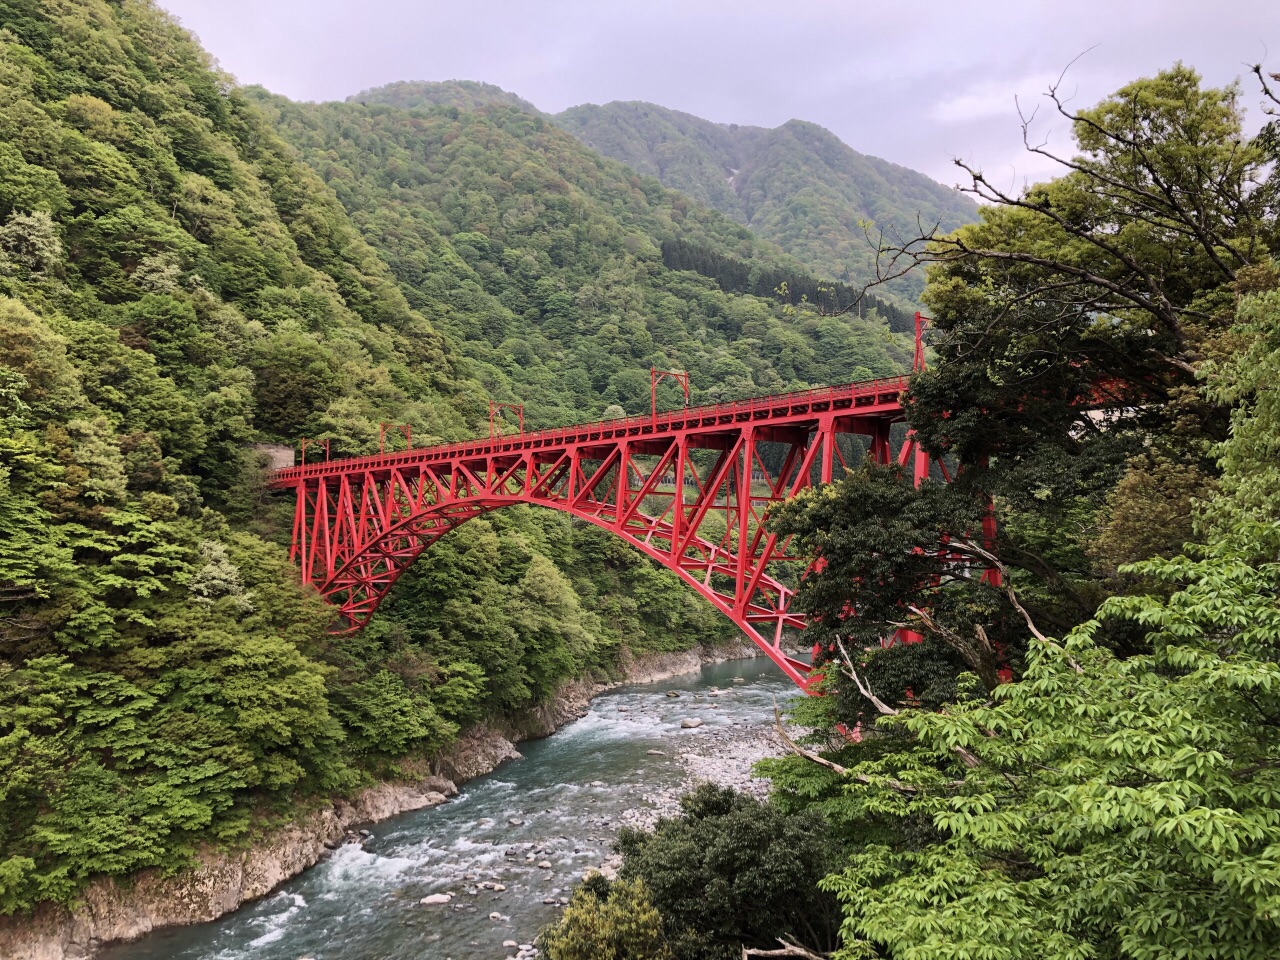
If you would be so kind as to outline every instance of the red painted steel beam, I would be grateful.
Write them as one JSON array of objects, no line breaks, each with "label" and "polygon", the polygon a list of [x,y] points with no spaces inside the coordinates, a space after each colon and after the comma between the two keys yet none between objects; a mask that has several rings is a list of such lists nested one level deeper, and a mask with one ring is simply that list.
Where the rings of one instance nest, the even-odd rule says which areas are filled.
[{"label": "red painted steel beam", "polygon": [[[296,491],[292,554],[304,578],[338,609],[345,629],[363,628],[400,575],[437,539],[477,515],[519,503],[556,509],[610,531],[672,571],[742,629],[801,689],[811,689],[810,666],[784,652],[784,632],[804,629],[804,618],[791,610],[795,557],[764,527],[771,504],[795,495],[815,481],[828,483],[844,460],[837,443],[842,434],[870,437],[869,457],[892,463],[891,428],[904,419],[899,398],[907,379],[899,377],[727,403],[521,434],[461,442],[299,466],[271,474],[271,487]],[[918,484],[929,471],[929,461],[909,434],[898,456]],[[786,444],[776,475],[770,471],[761,444]],[[984,539],[994,535],[994,528],[984,524]]]}]

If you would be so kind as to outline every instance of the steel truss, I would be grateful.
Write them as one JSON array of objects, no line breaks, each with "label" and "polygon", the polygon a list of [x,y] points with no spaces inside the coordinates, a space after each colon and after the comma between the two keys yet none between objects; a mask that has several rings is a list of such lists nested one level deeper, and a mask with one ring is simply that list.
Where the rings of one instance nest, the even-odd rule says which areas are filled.
[{"label": "steel truss", "polygon": [[[270,486],[297,492],[291,554],[303,577],[339,610],[345,630],[365,626],[398,577],[435,541],[472,517],[518,503],[558,509],[616,534],[675,573],[733,621],[799,686],[808,689],[810,666],[783,651],[784,630],[803,630],[804,617],[790,609],[795,587],[804,571],[803,561],[788,554],[789,541],[767,532],[764,521],[770,506],[816,483],[829,482],[846,460],[845,451],[861,447],[874,462],[908,465],[917,485],[933,466],[908,431],[895,452],[890,431],[903,420],[900,399],[907,378],[887,379],[545,431],[310,464],[273,473]],[[865,438],[853,444],[841,437]]]}]

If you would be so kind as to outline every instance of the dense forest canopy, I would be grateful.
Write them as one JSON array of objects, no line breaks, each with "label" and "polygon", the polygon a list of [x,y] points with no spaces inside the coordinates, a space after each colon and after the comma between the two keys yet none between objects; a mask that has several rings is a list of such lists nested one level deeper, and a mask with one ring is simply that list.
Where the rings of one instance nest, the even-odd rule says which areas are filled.
[{"label": "dense forest canopy", "polygon": [[804,266],[724,216],[602,157],[520,105],[406,110],[380,104],[297,105],[234,85],[186,33],[147,0],[47,3],[0,1],[0,761],[0,911],[71,899],[91,876],[182,865],[200,844],[242,842],[263,820],[422,762],[467,725],[543,702],[568,676],[610,676],[621,654],[720,641],[734,628],[669,574],[595,528],[559,516],[514,509],[466,524],[403,578],[373,627],[354,637],[329,634],[330,611],[299,586],[285,552],[291,506],[265,493],[255,442],[326,438],[336,456],[376,450],[381,422],[412,423],[416,442],[471,436],[482,428],[489,398],[526,403],[531,427],[648,407],[647,365],[688,368],[699,401],[892,372],[905,367],[910,346],[872,310],[835,317],[773,295],[753,296],[663,264],[662,243],[683,241],[762,270],[807,277]]},{"label": "dense forest canopy", "polygon": [[[929,263],[925,298],[935,317],[934,362],[912,378],[907,400],[912,425],[929,451],[952,462],[954,482],[912,485],[900,470],[869,466],[776,507],[769,522],[802,552],[825,562],[802,582],[796,604],[809,614],[828,696],[803,701],[794,715],[812,733],[787,740],[791,755],[759,765],[773,780],[773,816],[821,816],[822,851],[841,863],[816,886],[841,904],[840,946],[832,950],[820,924],[778,915],[762,930],[739,925],[767,889],[736,896],[689,938],[687,908],[664,895],[693,877],[732,894],[732,872],[713,873],[676,838],[730,829],[729,800],[710,819],[689,809],[643,838],[624,838],[621,884],[587,883],[549,943],[604,944],[628,930],[644,931],[653,945],[633,955],[698,960],[735,956],[871,958],[1272,958],[1280,937],[1276,905],[1280,692],[1280,422],[1273,384],[1280,358],[1280,157],[1275,90],[1259,68],[1268,120],[1255,137],[1244,134],[1241,87],[1211,88],[1181,63],[1078,111],[1050,92],[1075,134],[1076,152],[1058,157],[1063,175],[1009,195],[972,169],[972,190],[987,200],[978,223],[916,238],[930,247],[881,251]],[[882,646],[881,640],[903,627],[922,639]]]},{"label": "dense forest canopy", "polygon": [[874,306],[837,315],[781,309],[789,305],[759,284],[747,291],[664,265],[663,244],[684,244],[742,263],[759,278],[809,278],[803,266],[732,221],[586,148],[542,117],[499,105],[471,113],[447,106],[412,111],[355,104],[303,105],[251,90],[279,130],[332,186],[353,220],[386,258],[411,304],[451,336],[488,392],[498,400],[525,403],[528,425],[558,425],[602,414],[610,405],[635,414],[649,407],[649,366],[690,371],[694,402],[716,401],[888,374],[910,362],[907,338],[892,336]]},{"label": "dense forest canopy", "polygon": [[[914,233],[922,224],[949,231],[976,218],[978,208],[967,196],[899,165],[858,153],[819,125],[793,120],[774,129],[746,125],[714,123],[676,110],[645,102],[612,102],[604,105],[582,104],[546,118],[591,148],[751,228],[754,235],[772,242],[799,261],[808,273],[842,282],[858,289],[875,277],[874,248],[866,238],[882,230],[902,235]],[[463,81],[393,83],[359,93],[348,101],[404,107],[452,106],[470,111],[486,105],[509,106],[537,114],[535,106],[493,85]],[[916,303],[923,286],[923,270],[878,288],[878,297],[905,309]]]}]

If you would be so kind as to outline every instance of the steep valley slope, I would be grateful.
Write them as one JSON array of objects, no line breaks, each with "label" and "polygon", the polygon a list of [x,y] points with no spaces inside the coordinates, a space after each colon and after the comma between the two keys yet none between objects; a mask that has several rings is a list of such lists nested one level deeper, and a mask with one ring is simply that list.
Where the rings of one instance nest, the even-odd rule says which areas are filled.
[{"label": "steep valley slope", "polygon": [[[654,103],[614,101],[603,105],[581,104],[547,118],[592,148],[750,227],[756,236],[772,242],[817,275],[858,286],[870,281],[875,273],[874,251],[868,238],[881,229],[909,236],[919,222],[949,230],[977,219],[977,206],[970,198],[915,171],[856,151],[818,124],[794,119],[776,128],[717,123]],[[400,107],[451,106],[473,110],[486,105],[507,105],[536,114],[533,104],[490,84],[451,81],[392,84],[360,93],[349,100],[365,104],[383,103]],[[892,281],[878,290],[881,295],[905,304],[917,299],[923,287],[923,277],[913,274]]]}]

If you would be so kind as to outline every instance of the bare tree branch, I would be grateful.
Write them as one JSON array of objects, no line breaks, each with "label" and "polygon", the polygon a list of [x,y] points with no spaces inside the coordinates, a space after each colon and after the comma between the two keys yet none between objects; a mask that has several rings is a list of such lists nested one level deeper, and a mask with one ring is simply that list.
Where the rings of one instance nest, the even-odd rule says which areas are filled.
[{"label": "bare tree branch", "polygon": [[[1036,639],[1043,643],[1057,647],[1059,646],[1047,637],[1039,630],[1031,616],[1021,603],[1010,581],[1007,570],[997,557],[991,552],[971,541],[967,541],[966,545],[971,550],[988,561],[1000,573],[1003,586],[1012,606],[1023,618],[1029,630]],[[1084,668],[1072,658],[1068,656],[1067,661],[1077,674],[1084,674]]]},{"label": "bare tree branch", "polygon": [[[1270,100],[1280,106],[1280,96],[1267,84],[1267,76],[1280,83],[1280,73],[1265,74],[1260,63],[1252,65],[1251,70],[1257,77],[1264,95]],[[1277,116],[1277,111],[1273,108],[1264,108],[1267,115]]]},{"label": "bare tree branch", "polygon": [[[775,698],[774,706],[775,720],[774,729],[785,746],[794,754],[826,768],[841,776],[845,776],[865,785],[886,786],[900,793],[912,795],[920,792],[921,788],[892,777],[872,777],[864,774],[854,773],[848,768],[800,746],[786,732],[782,724],[780,712]],[[954,789],[964,785],[963,780],[954,780],[942,785],[947,788]]]},{"label": "bare tree branch", "polygon": [[857,673],[851,658],[844,646],[843,640],[837,637],[836,642],[845,664],[843,670],[855,683],[863,696],[870,700],[881,714],[891,716],[898,715],[899,711],[887,705],[872,692],[869,686],[864,683]]},{"label": "bare tree branch", "polygon": [[[851,775],[849,769],[835,762],[825,758],[813,751],[807,750],[795,742],[785,731],[782,724],[780,712],[775,698],[774,706],[775,720],[774,729],[787,748],[795,754],[831,770],[841,776]],[[868,782],[866,778],[862,778],[862,782]]]},{"label": "bare tree branch", "polygon": [[816,953],[783,938],[779,937],[778,942],[784,946],[780,949],[743,948],[742,956],[744,960],[754,957],[796,957],[805,960],[827,960],[829,955]]}]

